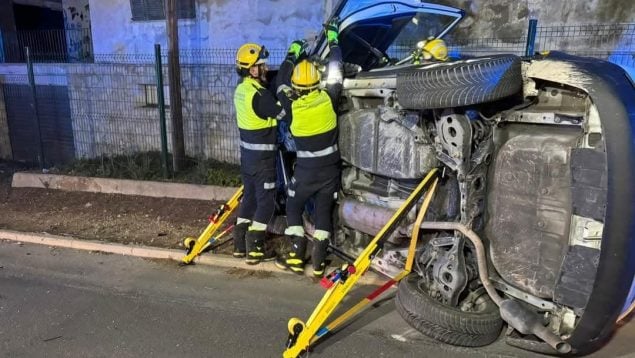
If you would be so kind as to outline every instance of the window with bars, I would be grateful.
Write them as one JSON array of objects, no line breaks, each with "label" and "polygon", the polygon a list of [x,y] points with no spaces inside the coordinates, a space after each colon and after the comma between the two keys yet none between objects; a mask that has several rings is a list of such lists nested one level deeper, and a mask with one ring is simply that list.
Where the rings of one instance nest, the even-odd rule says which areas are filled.
[{"label": "window with bars", "polygon": [[[144,107],[156,108],[158,105],[157,86],[153,84],[141,84],[144,94],[144,98],[145,102],[143,106]],[[168,85],[164,85],[164,103],[166,108],[170,107],[170,102],[169,89]]]},{"label": "window with bars", "polygon": [[[165,20],[164,1],[166,0],[130,0],[131,7],[132,19],[134,21]],[[195,0],[178,0],[177,5],[177,15],[179,19],[192,19],[196,17],[195,8]]]}]

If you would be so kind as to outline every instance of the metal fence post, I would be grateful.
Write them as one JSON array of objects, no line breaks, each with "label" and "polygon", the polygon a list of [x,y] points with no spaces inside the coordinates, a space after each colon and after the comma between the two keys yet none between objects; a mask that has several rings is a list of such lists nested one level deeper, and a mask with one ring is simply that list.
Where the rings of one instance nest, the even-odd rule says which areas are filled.
[{"label": "metal fence post", "polygon": [[162,70],[161,48],[159,44],[155,44],[155,65],[157,89],[157,102],[159,111],[161,139],[161,165],[164,178],[168,178],[169,173],[168,168],[168,159],[167,136],[166,122],[165,107],[164,92]]},{"label": "metal fence post", "polygon": [[36,85],[34,75],[33,65],[29,48],[28,45],[25,49],[25,53],[27,64],[28,79],[30,88],[31,88],[32,100],[31,104],[36,121],[37,136],[39,145],[39,149],[38,162],[41,169],[45,168],[45,162],[43,144],[42,138],[41,129],[40,119],[38,111],[38,104],[36,94]]},{"label": "metal fence post", "polygon": [[0,29],[0,63],[3,63],[7,60],[5,60],[4,41],[4,35],[2,31]]},{"label": "metal fence post", "polygon": [[525,52],[525,56],[533,56],[534,54],[535,48],[535,44],[537,32],[537,19],[530,19],[528,28],[527,37],[526,47]]}]

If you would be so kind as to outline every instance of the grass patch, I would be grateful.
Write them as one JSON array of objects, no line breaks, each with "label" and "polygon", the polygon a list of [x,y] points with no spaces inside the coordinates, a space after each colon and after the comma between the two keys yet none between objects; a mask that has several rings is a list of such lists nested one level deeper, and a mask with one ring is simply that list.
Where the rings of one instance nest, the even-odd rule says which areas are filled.
[{"label": "grass patch", "polygon": [[145,152],[128,155],[119,155],[111,157],[103,157],[91,159],[77,159],[70,164],[59,168],[59,173],[68,175],[96,177],[139,180],[166,181],[209,185],[230,186],[237,186],[241,185],[239,166],[210,159],[203,159],[187,158],[184,170],[177,173],[172,173],[171,166],[172,158],[169,158],[168,163],[171,173],[167,179],[163,177],[161,166],[160,152]]}]

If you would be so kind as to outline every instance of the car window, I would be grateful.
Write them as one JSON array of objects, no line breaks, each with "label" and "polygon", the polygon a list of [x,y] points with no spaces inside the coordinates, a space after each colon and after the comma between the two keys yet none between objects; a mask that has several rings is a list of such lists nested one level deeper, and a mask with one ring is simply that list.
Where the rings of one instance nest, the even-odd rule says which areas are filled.
[{"label": "car window", "polygon": [[415,47],[417,42],[424,40],[430,37],[435,37],[453,22],[456,18],[435,13],[430,13],[420,12],[412,16],[402,28],[400,32],[386,52],[392,59],[402,59],[409,55]]}]

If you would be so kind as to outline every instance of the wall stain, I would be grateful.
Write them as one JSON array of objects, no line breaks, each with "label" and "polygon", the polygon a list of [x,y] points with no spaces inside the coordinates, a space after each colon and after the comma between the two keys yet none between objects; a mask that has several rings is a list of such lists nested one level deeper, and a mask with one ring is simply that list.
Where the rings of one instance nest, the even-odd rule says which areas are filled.
[{"label": "wall stain", "polygon": [[630,22],[635,20],[635,2],[632,0],[605,0],[600,2],[599,6],[597,10],[598,18],[601,22]]}]

